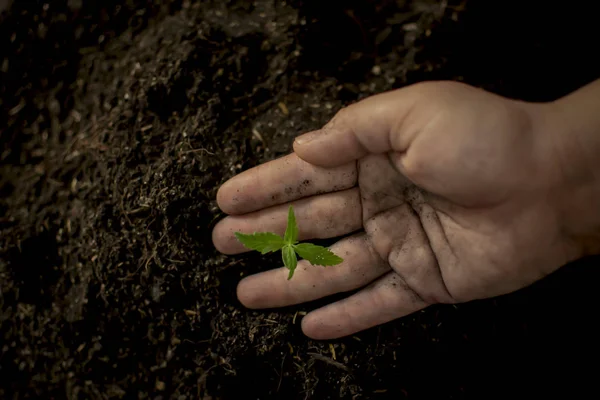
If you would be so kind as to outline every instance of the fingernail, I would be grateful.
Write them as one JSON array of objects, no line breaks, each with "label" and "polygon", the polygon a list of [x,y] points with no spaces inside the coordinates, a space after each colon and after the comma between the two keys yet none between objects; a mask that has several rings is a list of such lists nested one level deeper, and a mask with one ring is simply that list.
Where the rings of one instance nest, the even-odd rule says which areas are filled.
[{"label": "fingernail", "polygon": [[317,131],[312,131],[299,136],[295,138],[295,142],[300,145],[303,145],[311,141],[317,137],[320,132],[319,130],[315,130]]}]

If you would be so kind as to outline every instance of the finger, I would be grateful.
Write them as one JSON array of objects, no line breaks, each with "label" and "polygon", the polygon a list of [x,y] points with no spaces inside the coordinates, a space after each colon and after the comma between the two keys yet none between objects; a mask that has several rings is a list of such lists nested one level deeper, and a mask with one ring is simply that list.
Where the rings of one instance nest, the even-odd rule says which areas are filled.
[{"label": "finger", "polygon": [[[330,193],[299,200],[291,203],[293,205],[299,230],[299,240],[330,238],[347,234],[356,231],[362,227],[360,200],[360,195],[357,187],[343,191]],[[280,235],[284,234],[286,229],[289,204],[283,204],[247,214],[238,216],[229,216],[219,222],[213,230],[213,242],[217,250],[225,254],[236,254],[248,251],[235,237],[235,231],[248,234],[256,232],[273,232]]]},{"label": "finger", "polygon": [[340,265],[324,267],[312,265],[305,260],[299,262],[294,275],[289,281],[287,278],[289,271],[284,267],[270,270],[246,277],[238,285],[237,293],[240,301],[244,306],[253,309],[282,307],[314,300],[337,293],[353,290],[363,286],[390,270],[389,265],[377,255],[370,243],[366,234],[360,233],[353,236],[343,239],[330,247],[330,250],[344,259]]},{"label": "finger", "polygon": [[331,192],[347,189],[355,185],[357,176],[355,162],[329,169],[319,167],[308,163],[293,153],[287,156],[266,163],[241,173],[224,183],[217,192],[217,203],[224,212],[230,214],[241,214],[296,200],[302,198],[322,193]]},{"label": "finger", "polygon": [[357,293],[347,298],[318,309],[305,316],[302,322],[302,328],[304,333],[311,338],[319,340],[334,339],[350,335],[410,314],[424,308],[429,305],[407,286],[397,273],[390,272]]},{"label": "finger", "polygon": [[415,95],[418,91],[418,86],[414,85],[401,89],[372,96],[349,106],[339,111],[332,120],[321,129],[297,137],[294,143],[294,150],[299,157],[310,163],[324,167],[331,167],[344,164],[363,157],[367,154],[381,154],[392,150],[402,152],[408,148],[408,142],[415,132],[407,130],[401,135],[395,135],[403,125],[420,96]]}]

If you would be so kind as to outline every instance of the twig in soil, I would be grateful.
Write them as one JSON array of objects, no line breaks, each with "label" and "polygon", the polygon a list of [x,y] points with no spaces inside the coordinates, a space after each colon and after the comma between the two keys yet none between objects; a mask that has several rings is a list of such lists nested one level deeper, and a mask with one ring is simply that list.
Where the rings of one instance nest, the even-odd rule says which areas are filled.
[{"label": "twig in soil", "polygon": [[254,137],[261,142],[264,143],[264,139],[260,133],[257,129],[252,129],[252,131],[253,137]]},{"label": "twig in soil", "polygon": [[[305,400],[309,398],[311,388],[308,388],[308,384],[309,380],[306,371],[303,366],[295,362],[292,363],[297,367],[298,371],[299,370],[303,373],[304,377],[305,390],[304,390],[300,393],[305,393]],[[314,389],[314,384],[313,387]]]},{"label": "twig in soil", "polygon": [[147,210],[151,208],[150,206],[143,206],[132,210],[126,211],[125,212],[126,215],[134,215],[142,212]]},{"label": "twig in soil", "polygon": [[188,150],[183,152],[182,153],[182,154],[195,153],[199,152],[203,152],[212,156],[215,156],[216,154],[211,152],[204,148],[199,148],[197,149]]},{"label": "twig in soil", "polygon": [[284,115],[289,115],[289,111],[285,103],[279,101],[278,106]]},{"label": "twig in soil", "polygon": [[120,195],[120,193],[116,187],[116,180],[112,190],[120,196],[119,207],[120,205],[120,210],[123,216],[124,216],[130,227],[134,227],[124,207],[124,199],[126,195],[127,191],[127,188],[124,189],[124,191],[123,195]]},{"label": "twig in soil", "polygon": [[[198,398],[204,398],[203,395],[203,391],[205,388],[208,375],[211,370],[217,366],[215,365],[214,365],[210,367],[205,371],[204,371],[197,381],[197,394]],[[195,364],[199,365],[199,362]]]},{"label": "twig in soil", "polygon": [[283,371],[284,363],[286,358],[286,354],[284,354],[284,356],[282,360],[281,366],[281,370],[279,374],[280,377],[276,392],[278,393],[279,392],[282,381],[283,375]]},{"label": "twig in soil", "polygon": [[180,279],[180,285],[185,295],[187,295],[187,291],[184,286],[183,281],[183,277],[181,274]]},{"label": "twig in soil", "polygon": [[335,349],[334,345],[331,342],[329,345],[330,351],[332,355],[333,360],[337,360]]},{"label": "twig in soil", "polygon": [[350,368],[343,364],[334,360],[331,358],[318,353],[310,352],[306,353],[311,356],[313,358],[324,362],[343,370],[347,372],[350,372]]},{"label": "twig in soil", "polygon": [[294,315],[292,323],[295,324],[296,322],[297,315],[299,315],[304,316],[308,314],[304,311],[297,311]]}]

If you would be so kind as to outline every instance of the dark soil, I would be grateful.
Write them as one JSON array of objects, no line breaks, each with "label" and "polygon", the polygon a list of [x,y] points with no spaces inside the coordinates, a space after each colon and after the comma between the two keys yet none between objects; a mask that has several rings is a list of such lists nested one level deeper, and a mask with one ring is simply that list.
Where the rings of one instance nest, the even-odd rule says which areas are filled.
[{"label": "dark soil", "polygon": [[[597,15],[586,2],[551,5],[547,2],[453,1],[266,1],[131,0],[94,2],[80,1],[1,1],[0,38],[0,398],[110,399],[114,398],[243,399],[491,398],[503,393],[513,397],[547,390],[593,388],[592,381],[552,377],[591,362],[590,372],[598,374],[598,259],[593,258],[570,265],[535,285],[508,296],[456,306],[436,307],[351,337],[329,342],[309,341],[299,330],[303,313],[324,302],[276,310],[248,311],[237,302],[234,289],[241,276],[278,266],[278,259],[249,255],[226,257],[215,252],[210,239],[211,228],[221,216],[214,199],[219,185],[238,172],[289,152],[294,136],[322,125],[343,105],[373,94],[423,80],[456,79],[508,96],[537,101],[552,100],[600,76]],[[557,360],[564,354],[582,357],[574,364]]]}]

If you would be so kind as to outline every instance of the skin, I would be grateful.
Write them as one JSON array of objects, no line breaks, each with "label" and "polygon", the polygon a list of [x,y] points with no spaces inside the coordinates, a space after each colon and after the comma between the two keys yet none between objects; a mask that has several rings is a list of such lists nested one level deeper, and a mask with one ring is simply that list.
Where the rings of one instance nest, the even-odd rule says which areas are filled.
[{"label": "skin", "polygon": [[247,308],[258,309],[287,306],[358,289],[356,293],[307,314],[301,323],[304,334],[315,339],[331,339],[349,335],[407,315],[437,303],[451,304],[498,296],[526,287],[575,259],[600,251],[600,206],[599,178],[594,157],[600,150],[600,120],[595,109],[600,93],[598,81],[556,102],[540,104],[511,100],[456,82],[425,82],[371,97],[341,110],[323,128],[296,138],[293,153],[237,175],[223,185],[217,195],[218,206],[229,215],[214,227],[213,244],[223,254],[237,254],[247,251],[234,237],[234,232],[270,231],[284,234],[289,203],[295,207],[300,239],[331,238],[351,234],[332,245],[331,250],[345,259],[339,266],[322,268],[301,260],[292,280],[287,280],[288,271],[282,267],[244,278],[238,285],[238,298]]}]

